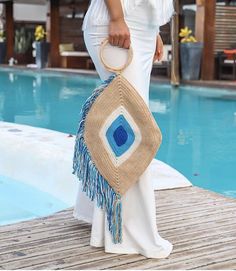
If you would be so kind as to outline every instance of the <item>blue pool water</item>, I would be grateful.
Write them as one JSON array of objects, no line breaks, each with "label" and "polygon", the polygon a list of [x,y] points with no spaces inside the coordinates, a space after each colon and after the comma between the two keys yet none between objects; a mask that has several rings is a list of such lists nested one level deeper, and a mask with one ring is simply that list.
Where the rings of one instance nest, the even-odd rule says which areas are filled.
[{"label": "blue pool water", "polygon": [[[236,197],[236,91],[183,86],[177,89],[167,85],[163,85],[152,82],[150,88],[150,107],[163,135],[163,141],[156,158],[161,160],[172,166],[182,173],[195,185],[221,193],[231,197]],[[93,89],[101,83],[98,77],[77,75],[65,75],[54,73],[36,73],[29,71],[17,71],[1,70],[0,75],[0,120],[41,127],[68,133],[75,134],[77,129],[79,114],[82,105]]]},{"label": "blue pool water", "polygon": [[17,180],[0,175],[0,225],[11,224],[19,221],[26,220],[48,215],[63,209],[68,208],[68,205],[49,194],[39,190],[34,187],[27,184],[27,185]]}]

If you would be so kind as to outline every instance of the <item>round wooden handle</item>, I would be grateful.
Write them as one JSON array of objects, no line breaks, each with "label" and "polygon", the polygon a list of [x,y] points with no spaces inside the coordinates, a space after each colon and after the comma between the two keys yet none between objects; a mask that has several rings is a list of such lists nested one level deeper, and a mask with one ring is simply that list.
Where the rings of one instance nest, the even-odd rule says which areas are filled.
[{"label": "round wooden handle", "polygon": [[128,58],[125,64],[120,67],[112,67],[105,63],[105,61],[103,55],[103,50],[105,46],[109,43],[109,39],[107,38],[106,38],[101,42],[100,51],[100,57],[101,61],[106,68],[108,70],[116,73],[120,73],[131,63],[133,56],[133,50],[131,46],[131,44],[128,50]]}]

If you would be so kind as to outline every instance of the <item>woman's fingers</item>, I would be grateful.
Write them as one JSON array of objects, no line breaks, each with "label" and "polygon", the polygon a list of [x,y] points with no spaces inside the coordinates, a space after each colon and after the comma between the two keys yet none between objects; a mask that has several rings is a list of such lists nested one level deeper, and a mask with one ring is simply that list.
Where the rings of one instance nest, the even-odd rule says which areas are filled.
[{"label": "woman's fingers", "polygon": [[123,35],[118,35],[120,36],[114,35],[115,36],[111,35],[109,37],[109,41],[111,45],[116,46],[123,48],[127,48],[128,49],[130,45],[130,37],[127,37],[127,34]]},{"label": "woman's fingers", "polygon": [[129,48],[130,44],[130,37],[129,35],[125,33],[126,34],[118,34],[120,35],[113,34],[115,35],[110,34],[109,37],[109,41],[111,45],[116,46],[123,48]]},{"label": "woman's fingers", "polygon": [[120,35],[119,38],[118,46],[122,48],[128,49],[130,45],[130,38],[129,34],[123,34],[125,35]]},{"label": "woman's fingers", "polygon": [[130,38],[126,39],[125,39],[123,48],[128,49],[130,48]]},{"label": "woman's fingers", "polygon": [[113,46],[117,46],[119,42],[119,39],[117,35],[114,35],[113,40]]},{"label": "woman's fingers", "polygon": [[124,46],[125,36],[125,35],[120,34],[118,40],[118,45],[119,47],[123,47]]}]

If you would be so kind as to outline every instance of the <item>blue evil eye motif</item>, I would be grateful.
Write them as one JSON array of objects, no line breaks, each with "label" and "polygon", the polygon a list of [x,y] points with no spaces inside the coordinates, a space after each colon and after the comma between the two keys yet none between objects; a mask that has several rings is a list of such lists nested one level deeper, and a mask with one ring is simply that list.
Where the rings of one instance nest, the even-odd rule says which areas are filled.
[{"label": "blue evil eye motif", "polygon": [[106,136],[110,146],[117,157],[118,157],[125,153],[132,145],[135,139],[135,135],[131,127],[128,122],[124,116],[124,115],[120,114],[111,124],[107,130],[106,132]]}]

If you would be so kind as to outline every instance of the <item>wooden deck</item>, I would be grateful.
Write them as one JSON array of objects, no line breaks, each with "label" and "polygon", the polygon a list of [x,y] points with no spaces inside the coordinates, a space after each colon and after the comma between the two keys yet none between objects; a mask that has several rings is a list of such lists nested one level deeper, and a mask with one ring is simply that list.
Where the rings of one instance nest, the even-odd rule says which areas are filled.
[{"label": "wooden deck", "polygon": [[97,249],[89,246],[90,232],[91,226],[87,224],[74,219],[72,215],[72,208],[57,213],[51,216],[20,223],[0,227],[0,269],[68,269],[72,270],[81,269],[236,269],[236,200],[194,186],[190,187],[156,191],[157,203],[157,221],[159,234],[173,243],[174,249],[167,259],[148,259],[139,255],[123,255],[104,253],[102,248]]}]

